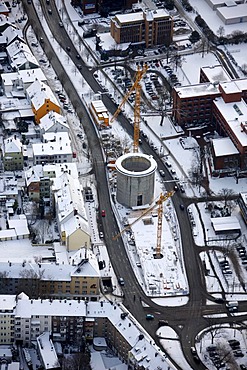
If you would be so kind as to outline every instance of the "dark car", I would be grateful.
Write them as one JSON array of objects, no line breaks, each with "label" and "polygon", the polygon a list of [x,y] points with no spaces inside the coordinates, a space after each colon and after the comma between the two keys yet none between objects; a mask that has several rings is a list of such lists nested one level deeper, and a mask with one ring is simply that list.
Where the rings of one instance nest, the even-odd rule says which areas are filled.
[{"label": "dark car", "polygon": [[185,208],[183,204],[180,204],[180,208],[183,212]]},{"label": "dark car", "polygon": [[240,369],[243,370],[247,370],[247,368],[244,364],[240,364]]},{"label": "dark car", "polygon": [[193,355],[193,359],[196,363],[200,363],[201,362],[200,359],[197,355]]},{"label": "dark car", "polygon": [[168,321],[164,320],[159,320],[158,325],[159,327],[166,326],[168,325]]},{"label": "dark car", "polygon": [[214,299],[215,303],[221,304],[226,302],[225,301],[223,298],[216,298]]},{"label": "dark car", "polygon": [[71,50],[72,49],[68,46],[67,45],[66,49],[69,53]]}]

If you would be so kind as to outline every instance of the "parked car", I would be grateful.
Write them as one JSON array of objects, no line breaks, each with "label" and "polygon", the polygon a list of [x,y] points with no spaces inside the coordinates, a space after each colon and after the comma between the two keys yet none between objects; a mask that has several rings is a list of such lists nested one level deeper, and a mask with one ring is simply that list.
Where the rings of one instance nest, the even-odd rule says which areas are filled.
[{"label": "parked car", "polygon": [[194,355],[198,354],[197,353],[196,349],[194,348],[196,347],[191,347],[191,353]]},{"label": "parked car", "polygon": [[200,359],[197,355],[193,355],[193,359],[196,363],[200,363],[201,362]]},{"label": "parked car", "polygon": [[121,276],[118,280],[119,284],[122,286],[126,285],[125,284],[124,280]]},{"label": "parked car", "polygon": [[219,297],[220,298],[216,298],[214,299],[215,303],[221,304],[226,302],[225,301],[224,299]]},{"label": "parked car", "polygon": [[168,325],[168,321],[164,320],[159,320],[158,325],[159,327],[166,326]]}]

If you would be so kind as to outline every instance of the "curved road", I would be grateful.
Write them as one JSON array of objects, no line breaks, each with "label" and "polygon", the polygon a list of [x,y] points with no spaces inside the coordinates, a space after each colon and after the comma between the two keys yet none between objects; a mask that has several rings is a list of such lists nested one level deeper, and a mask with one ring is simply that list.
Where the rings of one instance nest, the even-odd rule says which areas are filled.
[{"label": "curved road", "polygon": [[[155,340],[159,344],[156,334],[158,318],[168,320],[171,327],[178,333],[183,351],[186,359],[194,369],[205,369],[204,364],[195,364],[189,348],[194,344],[194,339],[200,330],[209,326],[203,315],[212,313],[227,312],[223,305],[206,305],[206,299],[211,297],[206,290],[204,273],[198,249],[194,244],[189,221],[185,211],[181,211],[179,207],[181,202],[179,192],[173,196],[173,203],[177,213],[183,244],[183,253],[190,293],[188,302],[185,306],[171,307],[162,307],[153,303],[150,298],[146,297],[136,278],[131,266],[121,237],[113,242],[112,237],[118,233],[119,229],[112,208],[106,174],[105,161],[95,128],[87,111],[82,104],[79,96],[57,57],[54,53],[40,23],[33,5],[25,2],[24,6],[29,18],[29,22],[32,26],[38,38],[43,37],[44,41],[43,47],[50,61],[81,120],[90,148],[93,148],[92,152],[93,166],[97,183],[98,196],[100,208],[106,210],[106,217],[101,218],[99,211],[99,220],[103,226],[104,232],[107,237],[107,246],[110,259],[117,276],[125,277],[124,296],[124,304]],[[77,52],[65,29],[59,27],[59,15],[54,4],[48,7],[52,9],[52,16],[48,13],[46,4],[42,2],[42,8],[50,28],[56,40],[63,48],[70,47],[70,55],[74,63],[78,65]],[[94,91],[102,91],[101,87],[94,78],[91,71],[81,60],[82,68],[80,72]],[[153,155],[158,162],[158,166],[164,170],[168,179],[171,177],[163,163],[154,151],[143,141],[142,149],[145,153]],[[129,134],[133,136],[133,128],[122,113],[118,118],[123,127]],[[103,95],[104,102],[111,114],[115,112],[116,106],[107,95]],[[147,312],[155,312],[155,319],[152,323],[144,320]],[[230,317],[222,318],[218,322],[243,321],[243,318]],[[151,306],[147,309],[143,307],[142,301]],[[167,190],[171,190],[173,186],[167,182]],[[244,310],[247,306],[244,302],[239,307]]]}]

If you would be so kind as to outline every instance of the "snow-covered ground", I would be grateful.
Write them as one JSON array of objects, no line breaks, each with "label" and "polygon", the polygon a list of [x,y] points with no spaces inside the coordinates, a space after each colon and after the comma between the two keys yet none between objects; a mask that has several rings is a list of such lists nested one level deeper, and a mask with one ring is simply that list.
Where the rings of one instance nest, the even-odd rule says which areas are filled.
[{"label": "snow-covered ground", "polygon": [[[154,286],[157,297],[166,295],[168,298],[155,298],[155,302],[161,305],[179,306],[186,303],[188,298],[180,295],[188,292],[186,276],[183,272],[182,247],[175,215],[172,205],[172,198],[164,206],[163,230],[162,239],[163,252],[168,264],[161,264],[164,260],[155,260],[149,257],[155,247],[156,223],[158,218],[154,217],[152,227],[143,227],[142,220],[132,228],[135,236],[136,248],[126,243],[126,247],[133,267],[139,280],[147,294],[154,293]],[[141,128],[147,135],[149,140],[159,149],[161,156],[170,161],[178,176],[179,180],[183,182],[187,196],[199,195],[198,189],[191,186],[188,175],[196,146],[194,139],[186,139],[186,145],[182,146],[178,139],[171,137],[183,135],[182,131],[178,133],[169,118],[165,117],[164,124],[160,126],[161,117],[157,114],[154,119],[153,115],[147,111],[141,116],[145,118],[147,124],[141,123]],[[96,220],[97,201],[96,196],[96,185],[94,177],[90,176],[81,177],[81,182],[84,186],[89,184],[95,195],[95,203],[86,204],[92,235],[92,241],[95,246],[96,253],[107,262],[107,266],[102,273],[113,277],[116,287],[114,292],[117,296],[121,293],[109,261],[104,243],[99,237]],[[182,56],[182,65],[175,72],[182,84],[189,84],[198,83],[200,66],[219,64],[216,58],[212,53]],[[75,78],[78,73],[67,54],[53,40],[54,50],[66,66],[70,76],[83,99],[84,103],[88,104],[94,94],[84,80]],[[159,336],[166,338],[161,340],[162,345],[184,370],[191,369],[183,358],[178,341],[174,340],[176,334],[168,327],[158,329]],[[87,53],[75,33],[81,32],[76,23],[80,17],[68,3],[66,3],[67,10],[73,21],[73,26],[65,19],[67,14],[63,13],[63,19],[69,32],[78,48],[78,52],[87,59],[87,63],[92,66],[96,64],[94,59]],[[239,179],[238,185],[232,177],[222,179],[210,179],[210,188],[216,194],[223,188],[233,189],[237,193],[246,189],[246,179]],[[210,268],[209,258],[206,253],[202,251],[201,256],[210,270],[210,274],[206,277],[208,290],[216,296],[221,296],[221,289],[217,279]],[[81,174],[87,174],[91,167],[87,154],[82,149],[78,140],[72,140],[78,155],[78,168]],[[208,358],[202,357],[207,355],[203,349],[211,342],[206,334],[198,336],[197,351],[210,369],[214,369]],[[205,244],[197,210],[192,206],[195,223],[195,240],[199,248]],[[106,76],[98,72],[99,79],[117,101],[121,101],[121,94]],[[54,78],[55,74],[47,62],[42,67],[53,90],[62,88],[61,83]],[[84,135],[79,119],[75,114],[64,111],[73,132]],[[124,217],[128,216],[130,222],[135,219],[134,212],[127,209],[117,203],[115,211],[119,216],[120,225]],[[209,236],[213,234],[209,216],[205,211],[205,205],[201,205],[200,210],[204,225]],[[245,331],[240,331],[236,329],[224,329],[228,332],[229,338],[236,337],[245,345],[246,337]],[[242,287],[236,281],[235,273],[228,287],[229,298],[233,299],[237,288],[242,293]],[[116,121],[110,130],[124,142],[126,133]],[[165,183],[157,171],[155,195],[157,197],[161,191],[165,192]],[[239,58],[239,65],[244,62],[242,45],[232,48],[233,55]],[[203,0],[198,0],[194,5],[192,0],[190,3],[205,13],[205,21],[209,10],[203,7],[207,4]],[[36,46],[33,51],[38,60],[45,57],[41,48]],[[31,253],[26,241],[22,241],[22,249],[30,259]],[[125,114],[133,118],[133,111],[129,104],[125,104]],[[243,228],[243,234],[246,234],[246,227],[242,222],[238,208],[236,214]],[[31,42],[36,40],[33,31],[29,29],[28,37]],[[46,33],[52,38],[43,18],[41,16]],[[6,255],[12,250],[3,243],[2,250],[6,249]],[[149,240],[149,246],[143,246],[142,240]],[[156,67],[162,73],[166,73],[162,67]],[[217,263],[215,255],[210,257]],[[12,258],[17,257],[13,250]],[[236,297],[244,299],[244,295]],[[36,2],[38,11],[41,11]],[[4,253],[0,256],[4,258]],[[178,296],[170,297],[177,294]]]}]

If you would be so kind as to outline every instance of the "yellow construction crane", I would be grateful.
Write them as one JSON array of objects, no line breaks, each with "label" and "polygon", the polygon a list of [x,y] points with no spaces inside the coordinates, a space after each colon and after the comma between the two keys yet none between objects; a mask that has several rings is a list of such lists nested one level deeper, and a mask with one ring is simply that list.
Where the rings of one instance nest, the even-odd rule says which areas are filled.
[{"label": "yellow construction crane", "polygon": [[142,70],[138,65],[134,83],[128,92],[126,93],[110,121],[112,123],[116,117],[117,117],[121,110],[121,109],[133,91],[135,90],[135,98],[134,117],[134,133],[133,148],[133,152],[138,152],[139,141],[140,125],[140,105],[141,87],[140,82],[143,76],[146,72],[148,68],[147,64],[143,64]]},{"label": "yellow construction crane", "polygon": [[113,237],[113,240],[115,240],[122,235],[125,231],[129,229],[136,223],[141,219],[148,214],[157,207],[158,207],[158,211],[157,232],[157,241],[156,245],[155,258],[157,259],[162,257],[161,252],[161,246],[162,230],[163,210],[163,202],[174,195],[175,191],[170,191],[165,194],[161,193],[158,199],[153,206],[152,206],[143,212],[137,219],[120,231],[117,235]]}]

